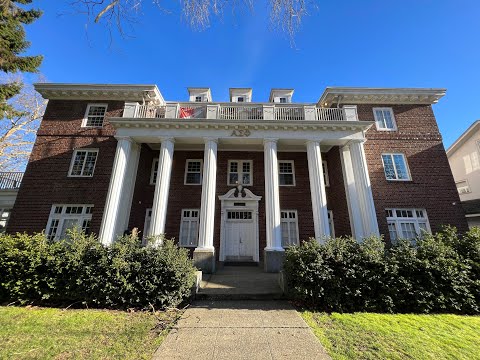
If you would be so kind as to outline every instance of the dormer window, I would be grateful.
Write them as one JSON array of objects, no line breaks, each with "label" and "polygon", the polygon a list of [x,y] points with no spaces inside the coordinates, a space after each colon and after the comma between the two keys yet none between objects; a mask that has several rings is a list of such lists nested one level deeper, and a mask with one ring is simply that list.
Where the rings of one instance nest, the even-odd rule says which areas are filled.
[{"label": "dormer window", "polygon": [[195,98],[195,102],[202,102],[202,97],[200,96],[196,96]]},{"label": "dormer window", "polygon": [[287,98],[285,97],[280,97],[279,100],[280,103],[287,103]]},{"label": "dormer window", "polygon": [[237,102],[244,102],[245,101],[244,97],[238,97],[237,100]]}]

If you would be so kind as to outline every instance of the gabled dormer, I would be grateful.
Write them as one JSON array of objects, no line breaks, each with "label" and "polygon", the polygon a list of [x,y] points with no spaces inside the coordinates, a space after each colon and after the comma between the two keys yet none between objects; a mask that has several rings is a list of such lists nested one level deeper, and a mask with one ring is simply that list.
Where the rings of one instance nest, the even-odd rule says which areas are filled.
[{"label": "gabled dormer", "polygon": [[291,103],[294,91],[294,89],[271,89],[269,100],[269,102],[280,103]]},{"label": "gabled dormer", "polygon": [[229,90],[230,98],[230,102],[251,102],[252,98],[252,89],[250,88],[230,88]]},{"label": "gabled dormer", "polygon": [[189,96],[189,101],[192,102],[211,102],[212,100],[211,92],[210,88],[188,88]]}]

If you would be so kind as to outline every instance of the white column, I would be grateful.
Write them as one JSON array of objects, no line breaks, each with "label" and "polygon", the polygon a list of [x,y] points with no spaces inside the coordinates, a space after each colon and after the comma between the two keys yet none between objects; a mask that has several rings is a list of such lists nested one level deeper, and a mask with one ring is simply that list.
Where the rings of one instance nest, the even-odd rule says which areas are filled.
[{"label": "white column", "polygon": [[325,236],[329,236],[330,234],[325,186],[321,153],[319,141],[307,141],[307,153],[309,173],[310,186],[315,235],[316,240],[320,242]]},{"label": "white column", "polygon": [[137,172],[140,153],[140,145],[132,142],[132,146],[129,159],[127,161],[127,169],[122,193],[122,200],[120,205],[119,226],[119,230],[123,232],[123,231],[128,230],[128,226],[134,191],[137,176]]},{"label": "white column", "polygon": [[265,178],[265,204],[266,210],[265,214],[266,218],[266,251],[283,251],[281,244],[280,204],[279,195],[278,159],[277,156],[277,139],[264,139],[264,156]]},{"label": "white column", "polygon": [[127,171],[128,160],[130,156],[132,145],[132,140],[128,137],[117,137],[117,147],[111,176],[110,183],[103,215],[99,236],[101,242],[106,245],[110,245],[115,240],[116,236],[121,235],[119,227],[121,213],[120,208],[124,187],[125,179]]},{"label": "white column", "polygon": [[202,249],[214,251],[213,241],[214,235],[215,206],[216,190],[217,157],[217,145],[218,139],[210,138],[205,139],[204,159],[203,170],[202,191],[200,217],[199,237],[197,249]]},{"label": "white column", "polygon": [[167,210],[169,191],[172,166],[174,149],[174,138],[166,138],[161,140],[161,146],[160,150],[156,181],[152,211],[151,223],[148,235],[153,236],[164,234]]},{"label": "white column", "polygon": [[352,141],[349,145],[352,163],[352,167],[355,180],[355,187],[358,199],[363,227],[363,237],[367,237],[371,235],[379,235],[379,231],[377,219],[368,171],[363,144],[363,141]]}]

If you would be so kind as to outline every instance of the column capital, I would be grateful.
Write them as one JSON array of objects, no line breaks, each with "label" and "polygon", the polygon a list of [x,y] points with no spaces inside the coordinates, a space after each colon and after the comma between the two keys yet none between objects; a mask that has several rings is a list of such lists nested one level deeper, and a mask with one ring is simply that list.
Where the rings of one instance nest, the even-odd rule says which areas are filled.
[{"label": "column capital", "polygon": [[278,138],[264,138],[263,140],[263,144],[265,145],[269,143],[276,143],[278,142]]},{"label": "column capital", "polygon": [[309,139],[305,141],[305,145],[308,146],[310,144],[316,144],[320,145],[322,140],[323,139]]},{"label": "column capital", "polygon": [[117,136],[113,136],[118,140],[116,141],[121,141],[121,140],[125,141],[129,141],[129,142],[133,143],[133,139],[129,136],[121,136],[115,135]]},{"label": "column capital", "polygon": [[160,138],[160,139],[162,143],[164,142],[168,142],[175,143],[175,138],[173,137],[164,137]]},{"label": "column capital", "polygon": [[361,139],[352,139],[347,142],[344,146],[348,146],[354,144],[362,144],[366,142],[368,140],[365,138]]},{"label": "column capital", "polygon": [[219,139],[215,137],[205,137],[203,138],[204,142],[204,143],[213,142],[217,143],[218,144]]}]

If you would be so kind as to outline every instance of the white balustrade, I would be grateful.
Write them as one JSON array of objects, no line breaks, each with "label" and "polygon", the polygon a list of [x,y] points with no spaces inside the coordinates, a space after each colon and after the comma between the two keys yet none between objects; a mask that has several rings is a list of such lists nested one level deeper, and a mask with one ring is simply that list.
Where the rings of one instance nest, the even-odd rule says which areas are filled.
[{"label": "white balustrade", "polygon": [[137,108],[136,118],[165,118],[165,115],[166,107],[164,106],[141,105],[140,104]]},{"label": "white balustrade", "polygon": [[263,120],[263,106],[225,106],[221,105],[220,108],[220,119],[229,119],[250,120]]},{"label": "white balustrade", "polygon": [[345,121],[346,117],[345,112],[343,108],[317,108],[317,120],[322,121]]},{"label": "white balustrade", "polygon": [[275,120],[290,120],[294,121],[301,120],[305,120],[305,112],[303,107],[295,106],[279,106],[275,105],[275,110],[274,108],[275,116]]}]

